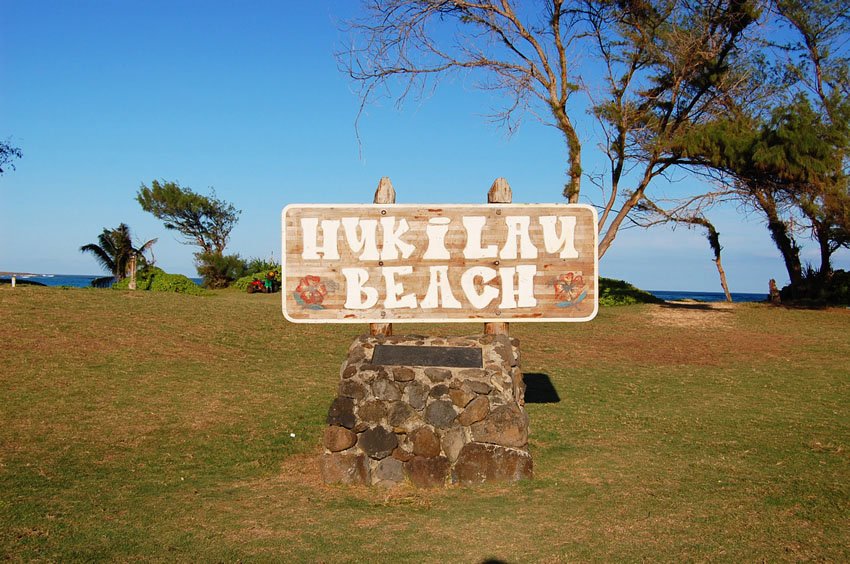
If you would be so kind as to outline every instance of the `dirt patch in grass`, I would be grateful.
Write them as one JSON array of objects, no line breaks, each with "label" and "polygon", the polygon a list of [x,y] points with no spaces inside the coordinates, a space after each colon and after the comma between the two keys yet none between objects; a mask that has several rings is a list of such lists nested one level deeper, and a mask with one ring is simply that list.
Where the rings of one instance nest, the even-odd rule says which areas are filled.
[{"label": "dirt patch in grass", "polygon": [[734,325],[734,317],[733,313],[736,305],[723,302],[704,303],[690,302],[669,302],[666,304],[649,306],[648,311],[652,323],[664,326],[693,329],[710,330],[730,328]]}]

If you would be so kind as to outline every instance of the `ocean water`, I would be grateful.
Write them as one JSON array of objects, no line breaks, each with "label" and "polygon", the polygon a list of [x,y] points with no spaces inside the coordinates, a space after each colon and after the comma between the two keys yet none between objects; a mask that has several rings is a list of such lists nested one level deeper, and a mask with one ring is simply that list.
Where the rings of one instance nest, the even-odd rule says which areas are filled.
[{"label": "ocean water", "polygon": [[[718,302],[725,301],[725,294],[721,292],[698,292],[676,291],[669,291],[649,290],[650,293],[657,297],[666,301],[685,300],[695,300],[705,302]],[[745,293],[731,292],[733,302],[759,302],[766,301],[768,297],[766,293]]]},{"label": "ocean water", "polygon": [[[18,276],[17,280],[26,280],[40,283],[49,286],[87,287],[90,287],[93,280],[103,275],[74,275],[52,274],[42,274],[44,275],[22,276]],[[201,283],[201,278],[189,278],[197,284]]]},{"label": "ocean water", "polygon": [[[90,287],[91,281],[101,276],[97,275],[77,275],[45,274],[41,275],[18,277],[19,280],[30,280],[49,286]],[[699,292],[677,291],[652,290],[648,291],[660,299],[669,301],[678,300],[694,300],[706,302],[716,302],[725,301],[725,295],[721,292]],[[751,293],[740,293],[732,292],[733,302],[758,302],[767,300],[767,294]],[[190,278],[197,284],[201,283],[201,278]]]}]

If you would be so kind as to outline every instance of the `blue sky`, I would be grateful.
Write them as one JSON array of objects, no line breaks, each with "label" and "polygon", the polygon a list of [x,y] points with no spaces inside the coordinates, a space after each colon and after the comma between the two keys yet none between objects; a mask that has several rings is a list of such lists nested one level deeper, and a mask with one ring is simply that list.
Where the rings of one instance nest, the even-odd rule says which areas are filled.
[{"label": "blue sky", "polygon": [[[346,44],[339,22],[357,13],[356,1],[318,0],[310,2],[80,1],[0,0],[0,137],[21,148],[25,157],[0,179],[0,270],[44,273],[95,274],[100,270],[91,256],[79,253],[79,246],[94,241],[102,229],[127,222],[138,239],[160,238],[154,252],[159,266],[168,271],[195,275],[191,248],[140,208],[133,197],[141,184],[156,179],[174,180],[205,194],[213,186],[217,195],[243,211],[227,249],[247,257],[280,257],[280,209],[288,203],[368,203],[381,176],[391,177],[401,203],[479,203],[496,176],[509,179],[516,203],[562,202],[566,153],[559,133],[529,117],[512,137],[486,120],[500,100],[460,78],[442,83],[432,95],[399,108],[389,102],[369,106],[360,123],[361,145],[353,127],[359,104],[354,85],[338,69],[333,53]],[[600,263],[601,275],[625,279],[648,289],[719,291],[716,271],[702,232],[658,228],[624,230]],[[709,215],[720,231],[726,269],[732,291],[765,293],[769,278],[786,281],[783,265],[761,221],[728,206]],[[586,170],[599,164],[592,119],[581,117]],[[834,266],[850,268],[850,256],[842,251]],[[584,182],[585,201],[596,194],[594,186]],[[816,263],[814,246],[807,245],[803,256]]]}]

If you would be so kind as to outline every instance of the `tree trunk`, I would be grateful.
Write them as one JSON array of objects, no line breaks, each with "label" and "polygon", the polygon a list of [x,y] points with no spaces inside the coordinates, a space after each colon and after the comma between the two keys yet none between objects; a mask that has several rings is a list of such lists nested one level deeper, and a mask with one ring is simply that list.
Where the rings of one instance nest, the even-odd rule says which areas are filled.
[{"label": "tree trunk", "polygon": [[802,268],[799,256],[799,249],[786,223],[779,217],[776,202],[772,194],[764,190],[754,189],[753,193],[759,206],[766,215],[768,222],[768,230],[783,258],[794,293],[802,287]]},{"label": "tree trunk", "polygon": [[721,285],[723,289],[727,302],[733,302],[732,297],[728,287],[726,276],[724,269],[723,269],[720,256],[718,255],[714,260],[719,274]]}]

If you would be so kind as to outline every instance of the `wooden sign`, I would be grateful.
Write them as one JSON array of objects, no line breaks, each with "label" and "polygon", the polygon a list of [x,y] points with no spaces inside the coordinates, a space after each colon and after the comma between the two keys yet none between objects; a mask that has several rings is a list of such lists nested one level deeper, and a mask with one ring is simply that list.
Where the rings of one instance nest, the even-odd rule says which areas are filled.
[{"label": "wooden sign", "polygon": [[502,204],[472,205],[416,205],[376,204],[368,205],[290,205],[283,209],[283,313],[289,321],[309,323],[588,321],[596,315],[598,304],[597,216],[594,208],[584,205],[524,205]]}]

